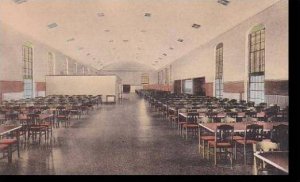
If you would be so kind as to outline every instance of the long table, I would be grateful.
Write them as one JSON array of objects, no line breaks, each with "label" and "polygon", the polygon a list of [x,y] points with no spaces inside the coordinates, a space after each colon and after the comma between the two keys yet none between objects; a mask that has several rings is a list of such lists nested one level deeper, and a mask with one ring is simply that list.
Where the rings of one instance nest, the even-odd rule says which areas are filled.
[{"label": "long table", "polygon": [[251,121],[247,121],[245,122],[227,123],[199,123],[199,127],[201,127],[207,129],[209,131],[214,133],[217,127],[217,126],[221,125],[226,124],[234,126],[234,132],[244,132],[246,127],[246,125],[250,124],[254,124],[263,125],[264,132],[265,131],[270,131],[273,127],[274,126],[281,124],[289,125],[288,124],[288,122],[261,122],[259,121],[255,122]]},{"label": "long table", "polygon": [[[0,125],[0,139],[5,135],[7,135],[11,133],[12,132],[17,131],[23,126],[15,125]],[[8,160],[9,163],[13,162],[12,161],[12,150],[10,146],[8,154],[9,155]],[[19,135],[18,131],[16,136],[17,140],[19,146]],[[19,156],[19,153],[18,154]]]},{"label": "long table", "polygon": [[[251,121],[247,121],[245,122],[227,123],[199,123],[198,126],[199,148],[199,153],[201,150],[201,146],[202,148],[205,147],[201,145],[201,139],[200,141],[202,131],[201,130],[202,128],[212,133],[215,133],[217,126],[225,124],[230,125],[234,127],[234,132],[237,133],[245,132],[246,126],[249,124],[254,124],[263,125],[263,130],[266,131],[271,131],[273,128],[273,126],[278,126],[276,125],[283,124],[288,125],[288,122],[265,122],[257,121],[255,122]],[[203,159],[204,157],[204,151],[203,153]]]},{"label": "long table", "polygon": [[21,128],[23,126],[11,125],[0,125],[0,136],[2,136],[8,134]]},{"label": "long table", "polygon": [[[289,168],[288,151],[274,151],[270,152],[258,152],[254,153],[254,156],[258,159],[262,160],[263,162],[267,163],[280,170],[286,173],[290,172],[289,171]],[[255,169],[256,167],[255,174],[256,176],[257,174],[257,161],[256,159]]]}]

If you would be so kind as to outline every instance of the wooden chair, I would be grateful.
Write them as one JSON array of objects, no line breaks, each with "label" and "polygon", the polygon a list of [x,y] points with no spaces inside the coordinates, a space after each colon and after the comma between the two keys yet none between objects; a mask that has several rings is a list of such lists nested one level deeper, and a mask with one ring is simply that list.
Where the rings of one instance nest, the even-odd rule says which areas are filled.
[{"label": "wooden chair", "polygon": [[182,134],[182,124],[186,123],[186,121],[181,119],[183,117],[180,117],[180,113],[187,113],[187,109],[183,108],[182,109],[178,109],[177,122],[177,127],[180,137]]},{"label": "wooden chair", "polygon": [[188,112],[187,115],[187,122],[183,124],[182,123],[182,128],[185,134],[185,138],[187,141],[188,137],[188,133],[190,132],[194,135],[191,136],[196,136],[198,133],[198,125],[197,120],[199,117],[199,113],[195,112]]},{"label": "wooden chair", "polygon": [[[208,141],[212,141],[215,140],[215,136],[212,134],[214,133],[208,132],[204,129],[202,127],[198,126],[199,127],[198,130],[198,138],[199,144],[198,142],[199,147],[199,151],[200,155],[202,152],[202,158],[205,158],[206,146],[208,145]],[[209,118],[206,116],[207,117],[200,118],[197,120],[201,123],[207,123],[209,122]]]},{"label": "wooden chair", "polygon": [[6,122],[6,118],[5,114],[2,114],[1,112],[0,117],[0,125],[5,123]]},{"label": "wooden chair", "polygon": [[60,125],[60,123],[65,123],[65,127],[68,127],[70,125],[69,116],[70,118],[69,112],[70,114],[69,110],[68,110],[63,106],[58,106],[57,109],[57,114],[56,118],[57,122],[56,123],[58,128]]},{"label": "wooden chair", "polygon": [[47,133],[48,129],[47,126],[43,125],[38,121],[39,115],[40,114],[31,114],[28,116],[30,121],[29,122],[27,128],[28,126],[28,141],[30,141],[30,136],[32,139],[32,141],[36,141],[37,137],[38,137],[39,142],[38,140],[39,145],[41,143],[41,139],[44,134],[44,138],[46,142],[47,138]]},{"label": "wooden chair", "polygon": [[[253,150],[252,152],[253,147],[257,142],[262,141],[262,140],[264,136],[263,129],[263,125],[253,124],[246,125],[246,126],[243,138],[235,138],[235,154],[237,154],[237,148],[243,148],[244,165],[247,161],[247,153],[249,153],[249,149],[247,152],[247,149],[251,148],[251,153],[253,156]],[[235,157],[236,159],[236,156]]]},{"label": "wooden chair", "polygon": [[11,162],[12,162],[12,153],[15,151],[17,151],[18,155],[18,158],[20,158],[20,152],[19,139],[19,131],[17,130],[8,135],[4,139],[3,135],[1,139],[0,137],[0,147],[3,153],[6,153],[7,151],[8,157],[8,161]]},{"label": "wooden chair", "polygon": [[9,145],[5,144],[0,144],[0,153],[2,153],[2,157],[0,159],[2,159],[6,157],[7,157],[9,163],[11,161],[11,157],[9,151]]},{"label": "wooden chair", "polygon": [[[217,165],[217,160],[219,154],[220,158],[222,154],[227,158],[228,156],[230,159],[230,166],[232,169],[233,162],[234,144],[233,142],[234,128],[233,126],[225,124],[217,126],[217,127],[215,131],[215,139],[210,141],[208,141],[208,156],[210,159],[210,155],[213,154],[214,156],[214,164]],[[210,148],[214,150],[211,152]]]}]

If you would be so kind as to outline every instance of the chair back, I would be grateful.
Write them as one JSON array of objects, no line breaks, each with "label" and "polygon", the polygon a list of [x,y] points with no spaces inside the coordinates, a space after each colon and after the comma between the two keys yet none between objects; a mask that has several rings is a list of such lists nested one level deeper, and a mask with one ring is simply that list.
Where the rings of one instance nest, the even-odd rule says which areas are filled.
[{"label": "chair back", "polygon": [[215,133],[215,139],[216,143],[232,143],[233,139],[234,131],[234,126],[229,125],[225,124],[217,126]]},{"label": "chair back", "polygon": [[244,112],[238,112],[237,115],[237,117],[246,117],[246,113]]},{"label": "chair back", "polygon": [[246,126],[245,133],[245,140],[249,140],[262,141],[263,137],[263,125],[254,124],[250,124]]},{"label": "chair back", "polygon": [[289,140],[288,138],[289,134],[288,130],[288,125],[283,124],[279,124],[281,125],[273,126],[272,132],[271,130],[271,141],[274,142],[279,143],[281,151],[282,150],[288,150],[288,140]]},{"label": "chair back", "polygon": [[197,123],[197,119],[199,118],[199,113],[195,112],[188,112],[187,115],[187,122],[190,123]]}]

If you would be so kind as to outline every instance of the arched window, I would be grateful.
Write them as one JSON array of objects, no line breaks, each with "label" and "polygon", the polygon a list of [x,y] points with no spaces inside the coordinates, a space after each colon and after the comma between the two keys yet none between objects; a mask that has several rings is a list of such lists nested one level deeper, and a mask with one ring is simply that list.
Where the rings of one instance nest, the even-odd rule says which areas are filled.
[{"label": "arched window", "polygon": [[82,66],[82,75],[85,75],[85,68],[86,67]]},{"label": "arched window", "polygon": [[170,65],[169,71],[170,69],[169,74],[170,74],[169,83],[172,84],[172,65]]},{"label": "arched window", "polygon": [[150,84],[149,83],[149,75],[147,73],[143,73],[141,76],[141,84],[146,85]]},{"label": "arched window", "polygon": [[24,91],[24,98],[32,98],[33,96],[33,47],[31,43],[27,42],[24,44],[23,45],[23,73]]},{"label": "arched window", "polygon": [[64,75],[68,75],[69,71],[69,62],[68,58],[66,58],[64,68]]},{"label": "arched window", "polygon": [[74,63],[75,69],[74,74],[77,75],[78,71],[78,67],[77,63]]},{"label": "arched window", "polygon": [[169,69],[167,68],[165,68],[165,84],[169,84]]},{"label": "arched window", "polygon": [[264,102],[264,98],[265,96],[264,91],[265,69],[265,29],[264,25],[260,24],[252,28],[252,29],[249,35],[249,75],[248,96],[248,101],[252,101],[256,104],[258,104]]},{"label": "arched window", "polygon": [[48,75],[54,75],[55,74],[54,71],[54,57],[53,53],[49,52],[48,53]]},{"label": "arched window", "polygon": [[216,67],[215,84],[215,96],[218,98],[222,98],[223,96],[223,43],[219,43],[216,47]]}]

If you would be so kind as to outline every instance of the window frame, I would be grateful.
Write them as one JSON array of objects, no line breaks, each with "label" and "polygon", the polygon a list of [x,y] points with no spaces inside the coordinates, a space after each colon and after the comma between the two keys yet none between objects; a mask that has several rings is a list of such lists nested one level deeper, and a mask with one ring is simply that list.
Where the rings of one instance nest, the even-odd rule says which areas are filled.
[{"label": "window frame", "polygon": [[265,100],[265,90],[264,86],[265,80],[265,33],[266,35],[265,27],[261,25],[257,25],[259,26],[254,27],[248,36],[248,49],[249,53],[248,66],[248,96],[247,100],[255,102],[256,104],[263,103]]},{"label": "window frame", "polygon": [[223,96],[223,62],[224,62],[223,58],[224,50],[223,43],[220,43],[216,46],[215,59],[216,66],[215,71],[215,97],[220,98],[224,97]]}]

